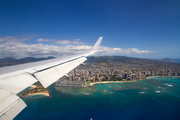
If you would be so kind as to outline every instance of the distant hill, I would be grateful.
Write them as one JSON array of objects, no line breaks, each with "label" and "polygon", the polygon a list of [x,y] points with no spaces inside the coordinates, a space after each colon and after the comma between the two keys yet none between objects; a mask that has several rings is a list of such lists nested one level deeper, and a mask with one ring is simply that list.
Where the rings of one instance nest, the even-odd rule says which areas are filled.
[{"label": "distant hill", "polygon": [[98,56],[94,57],[96,56],[90,56],[92,57],[87,57],[87,59],[86,63],[108,63],[109,60],[115,62],[125,62],[133,60],[141,60],[139,58],[135,58],[123,56]]},{"label": "distant hill", "polygon": [[161,60],[168,62],[180,63],[180,59],[173,59],[165,58]]},{"label": "distant hill", "polygon": [[42,58],[28,57],[20,59],[10,58],[4,58],[0,59],[0,67],[7,66],[9,66],[13,65],[26,63],[40,61],[50,59],[56,58],[52,56],[50,56],[46,58]]},{"label": "distant hill", "polygon": [[86,63],[108,63],[107,58],[103,56],[96,56],[98,57],[90,56],[92,57],[87,57],[87,61],[84,62]]},{"label": "distant hill", "polygon": [[[84,62],[87,63],[98,63],[102,65],[109,65],[109,61],[108,63],[109,59],[110,61],[119,62],[132,62],[134,60],[139,60],[139,58],[134,58],[122,56],[98,56],[94,57],[96,56],[90,56],[92,57],[87,57],[87,61]],[[10,58],[4,58],[0,59],[0,67],[6,66],[10,66],[13,65],[26,63],[39,61],[43,60],[52,59],[56,57],[49,56],[51,57],[43,58],[28,57],[20,59]]]},{"label": "distant hill", "polygon": [[168,61],[168,64],[174,64],[178,63],[179,65],[179,61],[175,62],[174,63],[172,59],[172,62],[171,59],[167,58],[164,59],[166,60],[159,60],[149,59],[141,58],[137,58],[122,56],[90,56],[92,57],[87,57],[87,61],[84,62],[87,63],[98,63],[100,65],[112,65],[108,62],[112,61],[110,62],[120,62],[126,64],[156,64],[158,65],[163,64],[167,64]]},{"label": "distant hill", "polygon": [[168,58],[165,58],[161,60],[165,61],[174,61],[172,59]]},{"label": "distant hill", "polygon": [[[122,56],[90,56],[92,57],[87,57],[87,61],[84,62],[87,63],[98,63],[100,65],[107,66],[112,65],[108,62],[112,61],[113,62],[121,62],[127,64],[155,64],[153,63],[158,64],[162,64],[167,62],[171,62],[171,64],[173,60],[172,60],[168,58],[162,59],[164,60],[159,60],[147,59],[137,58]],[[43,58],[28,57],[20,59],[10,58],[4,58],[0,59],[0,67],[13,65],[25,63],[34,62],[43,60],[52,59],[56,57],[49,56],[51,57]],[[175,63],[174,61],[173,63]]]}]

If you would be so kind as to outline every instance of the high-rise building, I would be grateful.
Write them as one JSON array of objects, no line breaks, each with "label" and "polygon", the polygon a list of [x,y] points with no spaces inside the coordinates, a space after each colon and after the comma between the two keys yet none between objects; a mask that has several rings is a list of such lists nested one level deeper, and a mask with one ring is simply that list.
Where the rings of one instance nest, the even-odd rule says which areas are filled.
[{"label": "high-rise building", "polygon": [[115,75],[118,75],[118,71],[115,71]]},{"label": "high-rise building", "polygon": [[111,75],[111,70],[109,68],[108,74]]},{"label": "high-rise building", "polygon": [[141,80],[142,79],[141,72],[139,72],[139,79]]},{"label": "high-rise building", "polygon": [[99,73],[97,73],[97,74],[96,77],[97,75],[97,80],[99,80]]},{"label": "high-rise building", "polygon": [[128,76],[126,72],[124,75],[125,80],[126,79],[127,79]]},{"label": "high-rise building", "polygon": [[89,74],[89,71],[86,71],[86,76],[90,75]]},{"label": "high-rise building", "polygon": [[83,82],[84,81],[86,81],[85,76],[84,74],[82,77]]},{"label": "high-rise building", "polygon": [[72,78],[71,76],[73,75],[69,74],[69,79],[71,82]]},{"label": "high-rise building", "polygon": [[93,82],[95,82],[95,77],[93,77]]},{"label": "high-rise building", "polygon": [[82,73],[80,73],[80,79],[82,79]]},{"label": "high-rise building", "polygon": [[155,71],[155,75],[158,75],[158,71]]},{"label": "high-rise building", "polygon": [[74,80],[74,74],[71,76],[73,78],[70,80]]}]

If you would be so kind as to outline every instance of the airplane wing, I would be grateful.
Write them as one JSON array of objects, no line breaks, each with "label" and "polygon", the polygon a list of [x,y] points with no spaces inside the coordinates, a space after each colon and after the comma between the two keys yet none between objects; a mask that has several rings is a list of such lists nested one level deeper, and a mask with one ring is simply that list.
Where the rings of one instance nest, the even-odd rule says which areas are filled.
[{"label": "airplane wing", "polygon": [[0,120],[11,120],[23,110],[26,106],[22,99],[19,98],[16,94],[17,94],[26,88],[38,81],[46,88],[53,83],[76,67],[82,63],[87,60],[86,56],[90,55],[96,52],[103,38],[104,37],[99,37],[99,38],[95,44],[91,49],[89,52],[80,55],[70,56],[62,58],[59,58],[48,60],[36,62],[17,65],[4,67],[0,68]]}]

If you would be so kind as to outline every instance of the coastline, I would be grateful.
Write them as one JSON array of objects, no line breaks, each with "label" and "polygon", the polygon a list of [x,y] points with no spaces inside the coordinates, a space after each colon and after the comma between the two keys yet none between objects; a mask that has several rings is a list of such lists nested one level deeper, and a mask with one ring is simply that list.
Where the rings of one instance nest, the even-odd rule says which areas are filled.
[{"label": "coastline", "polygon": [[108,81],[96,82],[92,82],[88,84],[91,86],[95,85],[93,84],[106,83],[121,83],[130,82],[134,82],[138,80],[133,80],[135,81]]},{"label": "coastline", "polygon": [[151,77],[146,77],[146,79],[148,79],[154,77],[180,77],[180,76],[149,76]]},{"label": "coastline", "polygon": [[[131,82],[135,82],[139,80],[134,80],[132,81],[107,81],[95,82],[91,82],[88,84],[86,83],[84,87],[92,86],[96,84],[105,83],[120,83]],[[39,92],[26,94],[25,96],[20,96],[23,97],[28,97],[38,95],[43,95],[43,97],[49,97],[50,95],[48,90],[43,90],[45,91],[41,91]],[[151,79],[149,78],[158,77],[180,77],[180,76],[149,76],[151,77],[147,77],[144,79],[140,79],[142,80]],[[37,87],[36,85],[32,85],[30,86],[32,90],[33,89]]]},{"label": "coastline", "polygon": [[30,85],[32,86],[28,86],[31,88],[26,91],[20,94],[21,97],[28,97],[32,96],[41,95],[44,97],[49,97],[50,95],[48,89],[43,88],[36,85]]},{"label": "coastline", "polygon": [[37,87],[37,85],[32,85],[28,86],[32,88],[30,89],[33,89]]},{"label": "coastline", "polygon": [[[26,95],[28,96],[41,95],[43,95],[49,97],[50,96],[48,92],[40,92],[38,93],[34,93]],[[26,97],[26,96],[25,95],[25,97]]]},{"label": "coastline", "polygon": [[[90,84],[88,85],[92,86],[96,84],[103,83],[120,83],[131,82],[135,82],[139,80],[134,80],[132,81],[109,81],[95,82],[88,83]],[[149,76],[151,77],[147,77],[144,79],[139,79],[142,80],[149,79],[155,77],[180,77],[180,76]]]}]

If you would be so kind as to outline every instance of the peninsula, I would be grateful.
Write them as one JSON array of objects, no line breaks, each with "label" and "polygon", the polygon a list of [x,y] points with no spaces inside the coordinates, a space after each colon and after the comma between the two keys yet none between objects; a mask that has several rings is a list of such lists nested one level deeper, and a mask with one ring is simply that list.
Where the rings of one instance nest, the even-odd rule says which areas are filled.
[{"label": "peninsula", "polygon": [[35,84],[30,86],[30,89],[27,90],[20,94],[19,96],[24,97],[32,96],[36,95],[49,96],[50,96],[47,88],[44,88],[43,85],[42,87],[38,81],[36,84],[35,82]]}]

